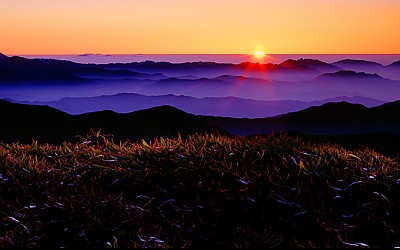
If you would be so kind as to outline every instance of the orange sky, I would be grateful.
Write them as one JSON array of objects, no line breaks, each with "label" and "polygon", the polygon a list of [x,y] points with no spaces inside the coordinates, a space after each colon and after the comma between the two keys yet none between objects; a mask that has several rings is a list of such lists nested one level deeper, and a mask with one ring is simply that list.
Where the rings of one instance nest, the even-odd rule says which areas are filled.
[{"label": "orange sky", "polygon": [[0,52],[7,54],[69,54],[92,53],[125,54],[131,53],[158,54],[189,53],[244,54],[253,53],[257,46],[262,46],[266,53],[277,54],[287,53],[306,54],[304,53],[400,54],[400,0],[392,0],[265,0],[125,0],[0,0]]}]

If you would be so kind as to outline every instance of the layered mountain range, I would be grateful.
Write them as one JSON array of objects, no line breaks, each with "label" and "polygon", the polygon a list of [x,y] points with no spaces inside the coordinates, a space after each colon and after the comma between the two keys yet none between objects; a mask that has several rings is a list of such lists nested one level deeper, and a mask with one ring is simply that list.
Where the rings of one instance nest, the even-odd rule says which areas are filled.
[{"label": "layered mountain range", "polygon": [[84,64],[61,60],[47,59],[29,59],[15,56],[11,57],[0,54],[0,97],[12,102],[39,105],[47,105],[71,114],[80,114],[108,109],[116,112],[125,113],[163,105],[170,105],[192,114],[242,118],[263,118],[298,111],[305,108],[330,102],[346,101],[372,107],[400,99],[400,60],[386,66],[374,62],[348,59],[332,63],[311,59],[287,60],[279,64],[265,63],[265,64],[245,62],[237,64],[208,62],[196,62],[178,63],[145,61],[128,63]]},{"label": "layered mountain range", "polygon": [[15,101],[11,99],[5,99],[5,100],[16,103],[35,105],[46,105],[60,110],[70,114],[81,114],[91,112],[106,110],[112,110],[119,113],[127,113],[144,109],[165,105],[169,105],[177,108],[189,113],[200,115],[217,116],[237,118],[264,118],[301,110],[311,106],[318,106],[330,102],[340,102],[342,101],[361,104],[367,107],[372,107],[384,104],[384,102],[369,98],[356,96],[350,97],[342,96],[309,102],[292,100],[274,100],[268,101],[247,99],[229,96],[230,97],[209,97],[197,98],[189,96],[177,95],[170,94],[166,95],[149,96],[132,93],[120,93],[122,94],[96,96],[94,97],[76,97],[74,98],[68,97],[55,101]]}]

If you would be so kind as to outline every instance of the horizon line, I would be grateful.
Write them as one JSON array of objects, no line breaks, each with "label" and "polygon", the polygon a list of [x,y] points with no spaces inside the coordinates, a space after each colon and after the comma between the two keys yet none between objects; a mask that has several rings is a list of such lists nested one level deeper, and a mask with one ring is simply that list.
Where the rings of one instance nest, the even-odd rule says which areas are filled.
[{"label": "horizon line", "polygon": [[[8,55],[27,55],[31,56],[38,55],[79,55],[86,56],[107,55],[254,55],[251,53],[28,53],[30,54],[22,53],[11,53]],[[400,53],[265,53],[265,55],[400,55]],[[6,55],[9,53],[2,53]]]}]

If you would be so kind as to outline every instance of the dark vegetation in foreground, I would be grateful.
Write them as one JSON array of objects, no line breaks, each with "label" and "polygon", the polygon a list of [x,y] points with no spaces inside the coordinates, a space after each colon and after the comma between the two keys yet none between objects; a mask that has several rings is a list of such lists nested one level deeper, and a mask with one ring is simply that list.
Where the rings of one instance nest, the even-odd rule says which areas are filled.
[{"label": "dark vegetation in foreground", "polygon": [[315,247],[347,248],[354,247],[400,247],[400,183],[399,158],[389,158],[367,148],[350,151],[335,145],[306,143],[295,137],[284,134],[259,136],[251,138],[209,135],[194,135],[185,140],[178,138],[173,140],[160,137],[152,141],[113,143],[104,135],[95,133],[77,143],[66,142],[60,145],[39,144],[34,140],[30,145],[0,143],[0,200],[1,204],[0,223],[0,247],[52,247],[110,247],[131,248],[135,247],[182,248],[212,247],[227,248],[290,247],[294,248]]},{"label": "dark vegetation in foreground", "polygon": [[373,149],[375,151],[386,156],[394,158],[396,157],[400,157],[400,134],[386,133],[360,134],[336,135],[312,135],[304,134],[296,132],[291,132],[287,134],[289,134],[292,136],[297,137],[306,142],[317,143],[327,143],[336,145],[341,146],[349,150],[355,150],[365,148]]}]

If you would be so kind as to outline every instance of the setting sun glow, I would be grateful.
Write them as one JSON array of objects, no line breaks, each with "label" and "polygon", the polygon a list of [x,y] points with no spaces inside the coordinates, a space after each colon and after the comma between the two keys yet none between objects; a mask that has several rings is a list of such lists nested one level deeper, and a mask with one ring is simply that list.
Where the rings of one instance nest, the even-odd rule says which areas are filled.
[{"label": "setting sun glow", "polygon": [[265,55],[266,54],[262,51],[255,51],[254,53],[254,57],[259,58],[257,59],[262,59]]}]

